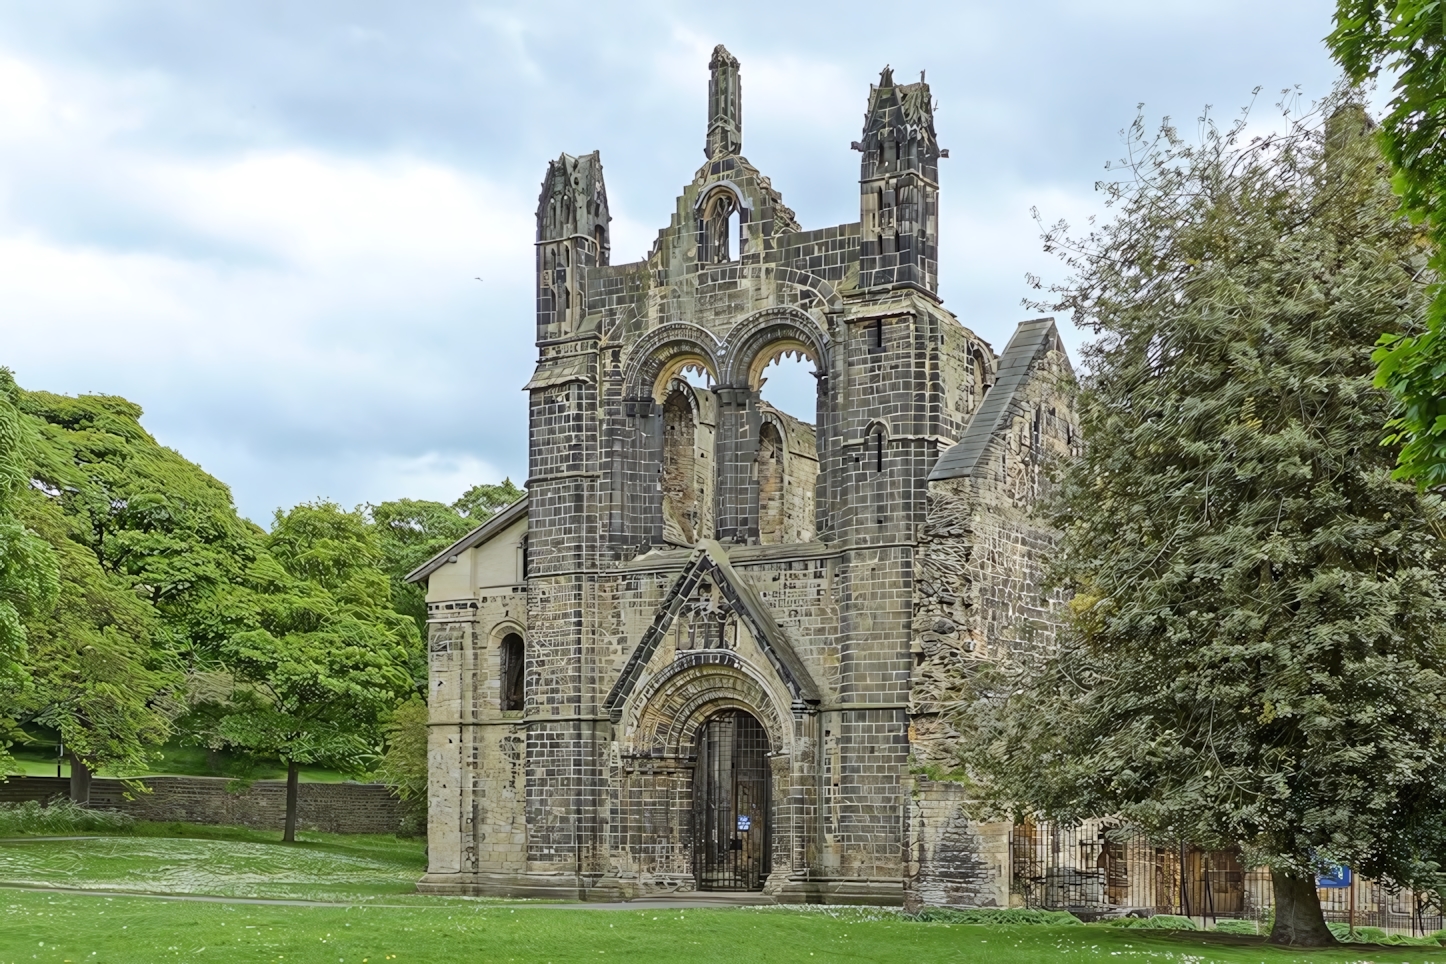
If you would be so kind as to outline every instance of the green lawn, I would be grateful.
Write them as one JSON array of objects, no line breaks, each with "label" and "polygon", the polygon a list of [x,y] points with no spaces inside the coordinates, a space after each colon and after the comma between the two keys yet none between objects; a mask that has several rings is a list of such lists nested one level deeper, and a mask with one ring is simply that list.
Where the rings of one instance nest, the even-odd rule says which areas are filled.
[{"label": "green lawn", "polygon": [[[0,881],[19,884],[127,892],[358,901],[400,896],[416,900],[414,884],[426,868],[422,842],[386,836],[300,833],[297,846],[280,845],[279,834],[231,828],[139,824],[140,836],[107,836],[77,840],[36,839],[0,844]],[[169,826],[173,832],[188,832],[213,839],[182,838],[148,835]]]},{"label": "green lawn", "polygon": [[1294,954],[1246,946],[1222,946],[1200,938],[1173,938],[1098,927],[993,927],[916,923],[878,912],[770,910],[590,911],[478,905],[324,908],[229,905],[0,891],[0,962],[155,962],[159,961],[310,962],[561,962],[598,961],[772,964],[776,962],[1019,962],[1139,959],[1198,964],[1209,962],[1446,962],[1446,955],[1405,948]]},{"label": "green lawn", "polygon": [[[256,905],[0,888],[0,964],[206,961],[281,964],[381,964],[385,962],[575,962],[580,961],[703,962],[909,962],[1168,961],[1176,964],[1321,962],[1446,963],[1446,949],[1360,947],[1305,954],[1266,949],[1250,938],[1124,930],[1102,926],[992,926],[917,922],[887,910],[833,908],[647,909],[605,910],[569,909],[553,905],[422,897],[409,892],[423,864],[420,843],[389,838],[306,834],[297,846],[280,845],[272,835],[230,828],[139,825],[135,835],[66,841],[40,838],[0,842],[0,881],[91,890],[320,900],[345,906]],[[194,834],[183,839],[153,835],[164,832]]]},{"label": "green lawn", "polygon": [[[129,778],[151,776],[214,776],[253,780],[260,779],[285,779],[286,768],[277,761],[260,761],[239,757],[223,752],[212,755],[205,748],[180,746],[172,744],[157,749],[149,767],[141,771],[98,771],[97,776]],[[55,744],[36,743],[10,747],[14,762],[10,766],[12,775],[70,777],[70,765],[62,761],[57,769]],[[349,777],[337,771],[319,767],[303,766],[298,769],[301,782],[334,783],[343,781]]]}]

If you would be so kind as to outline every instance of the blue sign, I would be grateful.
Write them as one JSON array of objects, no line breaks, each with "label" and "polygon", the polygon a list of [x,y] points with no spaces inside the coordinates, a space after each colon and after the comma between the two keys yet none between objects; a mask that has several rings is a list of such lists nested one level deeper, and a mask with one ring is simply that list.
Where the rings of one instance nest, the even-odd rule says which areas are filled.
[{"label": "blue sign", "polygon": [[747,815],[739,815],[737,818],[737,831],[748,831],[751,827],[751,817]]},{"label": "blue sign", "polygon": [[1332,865],[1326,873],[1317,876],[1317,887],[1324,889],[1336,889],[1350,887],[1352,879],[1352,870],[1346,865]]}]

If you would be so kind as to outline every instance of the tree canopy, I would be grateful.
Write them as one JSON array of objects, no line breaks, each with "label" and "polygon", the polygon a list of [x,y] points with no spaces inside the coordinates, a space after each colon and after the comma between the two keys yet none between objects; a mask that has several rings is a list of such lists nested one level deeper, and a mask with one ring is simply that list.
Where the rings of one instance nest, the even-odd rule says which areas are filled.
[{"label": "tree canopy", "polygon": [[1424,329],[1390,329],[1379,335],[1377,384],[1390,390],[1401,406],[1389,419],[1390,441],[1401,443],[1398,475],[1426,487],[1446,486],[1446,291],[1438,280],[1446,276],[1446,146],[1446,9],[1436,0],[1338,0],[1334,28],[1326,42],[1351,79],[1358,83],[1377,76],[1384,69],[1395,76],[1393,96],[1381,124],[1380,142],[1395,171],[1394,183],[1403,211],[1426,231],[1435,247],[1431,263],[1434,285],[1431,305]]},{"label": "tree canopy", "polygon": [[1333,861],[1386,880],[1416,881],[1442,852],[1446,751],[1446,599],[1441,502],[1392,477],[1396,452],[1380,440],[1393,401],[1375,386],[1367,347],[1383,332],[1412,331],[1427,308],[1422,231],[1400,217],[1368,119],[1349,93],[1340,93],[1313,119],[1292,120],[1283,135],[1239,144],[1244,121],[1187,145],[1168,125],[1152,140],[1137,120],[1123,179],[1103,185],[1113,216],[1082,239],[1060,225],[1046,233],[1047,248],[1062,254],[1072,274],[1051,299],[1096,337],[1085,349],[1080,411],[1086,452],[1062,467],[1049,513],[1063,534],[1055,578],[1073,592],[1069,642],[1039,660],[985,670],[975,679],[976,700],[960,708],[960,762],[990,800],[1061,819],[1114,815],[1156,838],[1244,848],[1248,859],[1270,864],[1275,881],[1277,943],[1329,943],[1313,884],[1316,870]]},{"label": "tree canopy", "polygon": [[53,549],[16,517],[15,508],[28,483],[31,445],[27,425],[17,406],[19,391],[9,370],[0,367],[0,769],[9,764],[7,736],[14,730],[21,700],[30,681],[25,668],[29,657],[25,622],[52,605],[58,591],[58,567]]},{"label": "tree canopy", "polygon": [[520,499],[524,493],[507,478],[500,484],[480,484],[471,488],[451,505],[425,500],[401,499],[368,506],[369,519],[376,526],[382,567],[389,574],[394,607],[415,619],[420,630],[425,631],[426,613],[424,590],[418,585],[405,582],[406,575],[501,509]]},{"label": "tree canopy", "polygon": [[[349,511],[325,500],[277,512],[270,533],[239,516],[226,486],[155,439],[141,426],[141,407],[112,395],[65,396],[19,389],[8,371],[0,368],[0,734],[43,726],[60,737],[77,773],[99,768],[140,772],[167,740],[191,741],[285,762],[294,787],[297,764],[317,764],[360,774],[380,762],[387,742],[384,727],[417,716],[399,708],[425,690],[425,606],[419,589],[400,581],[407,572],[523,493],[510,483],[475,486],[453,504],[404,499]],[[398,734],[393,754],[415,748]]]},{"label": "tree canopy", "polygon": [[388,578],[377,566],[381,553],[361,511],[348,512],[331,502],[305,503],[285,513],[278,511],[265,548],[245,578],[255,604],[253,627],[231,635],[220,647],[220,657],[237,684],[214,732],[228,744],[282,759],[288,766],[287,841],[294,838],[297,765],[317,763],[360,774],[370,768],[381,748],[382,728],[393,708],[414,692],[422,657],[420,637],[412,619],[391,609]]}]

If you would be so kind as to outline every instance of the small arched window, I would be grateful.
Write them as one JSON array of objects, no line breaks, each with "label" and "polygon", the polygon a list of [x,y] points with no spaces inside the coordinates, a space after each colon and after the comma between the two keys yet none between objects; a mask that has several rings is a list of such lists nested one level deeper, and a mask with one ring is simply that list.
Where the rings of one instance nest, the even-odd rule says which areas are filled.
[{"label": "small arched window", "polygon": [[508,633],[501,642],[500,709],[504,711],[522,710],[524,706],[525,646],[522,636],[516,633]]},{"label": "small arched window", "polygon": [[704,206],[703,215],[700,261],[713,264],[724,263],[734,259],[730,246],[740,237],[740,215],[734,196],[726,190],[720,190],[714,193]]}]

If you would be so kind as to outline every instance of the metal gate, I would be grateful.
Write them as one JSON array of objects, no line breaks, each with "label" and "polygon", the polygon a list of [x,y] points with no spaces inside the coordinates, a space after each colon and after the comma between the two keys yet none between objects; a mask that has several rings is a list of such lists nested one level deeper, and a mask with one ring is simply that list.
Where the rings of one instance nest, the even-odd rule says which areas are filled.
[{"label": "metal gate", "polygon": [[699,731],[693,800],[694,831],[693,836],[694,873],[700,890],[760,890],[770,870],[769,836],[770,774],[767,737],[759,721],[745,712],[731,709],[709,719]]}]

